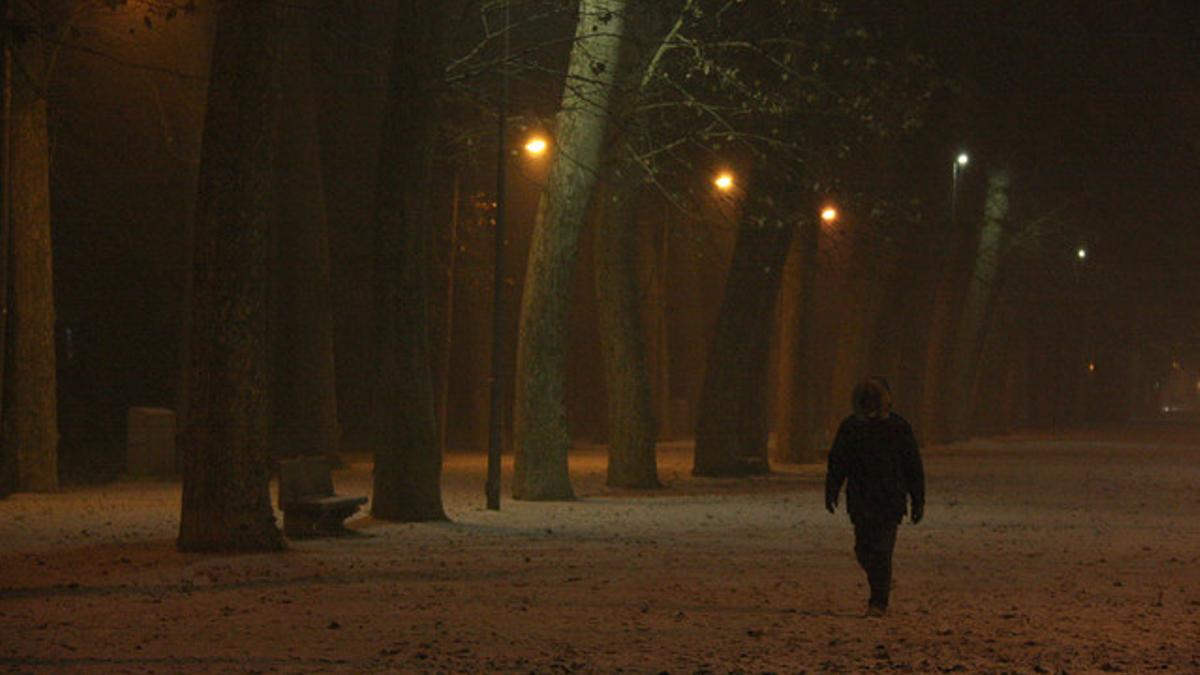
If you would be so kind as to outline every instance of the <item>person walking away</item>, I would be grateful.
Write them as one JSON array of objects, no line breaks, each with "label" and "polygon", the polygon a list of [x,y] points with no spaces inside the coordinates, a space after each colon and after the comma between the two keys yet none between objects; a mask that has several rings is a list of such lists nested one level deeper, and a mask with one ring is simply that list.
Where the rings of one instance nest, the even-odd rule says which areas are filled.
[{"label": "person walking away", "polygon": [[885,379],[873,376],[864,380],[855,387],[852,397],[853,413],[841,422],[828,458],[825,497],[825,507],[831,513],[835,513],[842,485],[846,483],[846,508],[855,531],[855,552],[858,562],[866,573],[870,588],[867,615],[878,617],[886,614],[891,588],[892,560],[898,527],[907,511],[914,525],[923,519],[925,498],[923,464],[912,428],[905,419],[891,411],[891,391]]}]

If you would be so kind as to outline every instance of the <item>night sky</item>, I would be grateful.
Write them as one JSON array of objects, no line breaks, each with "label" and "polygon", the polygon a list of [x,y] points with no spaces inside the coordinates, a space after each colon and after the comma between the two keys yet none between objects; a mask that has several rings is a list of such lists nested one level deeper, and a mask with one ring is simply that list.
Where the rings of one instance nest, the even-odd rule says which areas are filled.
[{"label": "night sky", "polygon": [[[939,3],[928,8],[928,47],[951,77],[961,78],[962,90],[942,101],[947,143],[956,134],[980,165],[1007,155],[1014,164],[1014,186],[1028,201],[1013,206],[1030,216],[1057,210],[1089,251],[1088,264],[1098,270],[1093,298],[1122,330],[1149,331],[1162,348],[1193,352],[1197,333],[1196,288],[1200,162],[1200,88],[1195,51],[1200,6],[1191,2],[1041,2]],[[950,154],[943,161],[948,175]]]}]

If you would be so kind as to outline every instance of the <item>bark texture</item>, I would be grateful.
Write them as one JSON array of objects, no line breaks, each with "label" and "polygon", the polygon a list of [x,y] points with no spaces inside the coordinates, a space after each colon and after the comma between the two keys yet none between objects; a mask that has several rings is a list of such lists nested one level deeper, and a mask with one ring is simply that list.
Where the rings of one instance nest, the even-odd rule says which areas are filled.
[{"label": "bark texture", "polygon": [[[3,414],[3,455],[8,458],[13,485],[18,491],[50,491],[58,488],[57,448],[58,444],[54,287],[53,278],[50,187],[50,154],[47,101],[45,95],[49,63],[47,44],[36,35],[30,35],[11,45],[12,71],[9,130],[9,183],[6,196],[10,228],[8,321],[6,379]],[[11,9],[13,18],[27,25],[39,25],[36,3],[18,2]]]},{"label": "bark texture", "polygon": [[267,446],[267,262],[276,110],[283,30],[281,4],[266,0],[221,4],[218,16],[201,162],[193,247],[193,284],[190,312],[188,415],[182,432],[183,496],[178,548],[187,551],[247,551],[280,549],[283,541],[275,523],[268,487],[270,473]]},{"label": "bark texture", "polygon": [[570,438],[567,430],[564,403],[567,309],[580,234],[587,214],[602,157],[614,79],[618,66],[625,16],[626,0],[580,0],[576,39],[569,58],[567,79],[557,123],[556,148],[535,222],[523,292],[518,339],[515,404],[515,452],[513,498],[531,500],[573,499],[567,460]]},{"label": "bark texture", "polygon": [[431,222],[425,197],[430,189],[434,149],[438,130],[438,101],[441,95],[441,10],[418,0],[404,0],[398,4],[387,102],[381,136],[375,234],[374,288],[377,355],[375,410],[375,463],[372,514],[378,518],[401,521],[445,520],[441,490],[442,457],[436,420],[428,321],[429,270],[426,254]]},{"label": "bark texture", "polygon": [[598,193],[602,199],[594,242],[596,295],[608,406],[608,432],[609,448],[607,484],[614,487],[635,488],[659,488],[655,450],[656,426],[652,408],[637,270],[637,199],[640,182],[637,167],[627,165],[614,168],[611,183]]},{"label": "bark texture", "polygon": [[337,461],[340,437],[338,425],[330,279],[330,253],[310,59],[310,30],[304,13],[297,12],[288,17],[288,45],[281,78],[283,103],[279,120],[275,173],[275,213],[272,236],[272,281],[270,447],[272,458],[325,455]]},{"label": "bark texture", "polygon": [[[767,368],[775,305],[794,228],[793,223],[762,217],[752,205],[742,218],[734,248],[723,301],[717,319],[699,404],[697,420],[694,474],[707,476],[742,475],[769,472],[768,439]],[[759,187],[766,212],[771,212],[770,189]]]},{"label": "bark texture", "polygon": [[1009,209],[1009,171],[1003,167],[990,170],[983,219],[966,294],[956,333],[951,370],[947,379],[949,387],[946,405],[947,422],[946,426],[947,440],[965,440],[972,432],[971,424],[974,407],[973,395],[986,332],[994,303],[996,283],[1000,265],[1000,252]]}]

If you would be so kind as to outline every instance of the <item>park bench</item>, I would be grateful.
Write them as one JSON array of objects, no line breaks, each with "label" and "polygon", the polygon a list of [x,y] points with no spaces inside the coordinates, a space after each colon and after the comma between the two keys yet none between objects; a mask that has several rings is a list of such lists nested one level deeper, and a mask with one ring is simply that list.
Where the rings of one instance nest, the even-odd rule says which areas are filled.
[{"label": "park bench", "polygon": [[329,460],[322,457],[303,457],[279,462],[279,488],[278,497],[279,507],[284,513],[284,534],[290,538],[325,536],[337,536],[347,533],[342,522],[368,501],[366,497],[343,496],[334,494]]}]

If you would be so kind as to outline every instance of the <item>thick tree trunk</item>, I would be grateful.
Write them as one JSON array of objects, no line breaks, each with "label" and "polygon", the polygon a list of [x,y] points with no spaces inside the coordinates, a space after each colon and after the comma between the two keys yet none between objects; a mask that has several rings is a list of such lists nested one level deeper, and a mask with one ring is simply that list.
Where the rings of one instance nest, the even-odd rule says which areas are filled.
[{"label": "thick tree trunk", "polygon": [[566,425],[564,401],[567,308],[580,234],[590,203],[603,152],[614,75],[617,71],[625,17],[625,0],[580,0],[576,40],[569,59],[567,79],[557,123],[556,149],[534,227],[523,294],[518,339],[515,408],[515,453],[513,495],[516,499],[549,500],[574,498],[566,462],[570,441]]},{"label": "thick tree trunk", "polygon": [[[49,491],[58,488],[57,449],[58,445],[55,322],[50,200],[50,149],[47,123],[46,74],[48,66],[47,47],[42,40],[32,36],[20,44],[14,44],[10,52],[13,60],[9,125],[10,156],[7,192],[10,252],[7,351],[10,359],[4,372],[8,380],[4,400],[3,451],[15,473],[15,489],[22,491]],[[37,21],[28,3],[17,3],[13,9],[19,21]]]},{"label": "thick tree trunk", "polygon": [[775,460],[784,463],[810,463],[819,461],[821,448],[815,443],[814,394],[818,384],[814,380],[816,302],[818,277],[820,225],[816,220],[800,224],[793,248],[790,268],[782,296],[783,312],[781,339],[779,406]]},{"label": "thick tree trunk", "polygon": [[838,322],[834,328],[837,343],[831,392],[833,407],[827,423],[833,429],[849,411],[852,392],[856,384],[864,377],[883,374],[869,371],[872,343],[886,296],[887,285],[886,280],[894,264],[892,251],[884,247],[878,239],[860,232],[849,236],[853,239],[840,297],[841,303]]},{"label": "thick tree trunk", "polygon": [[975,407],[972,399],[987,327],[994,303],[996,279],[1000,264],[1000,251],[1009,209],[1009,171],[1004,168],[995,168],[990,173],[983,221],[965,298],[956,333],[946,404],[947,422],[946,426],[947,440],[965,440],[971,433],[971,417]]},{"label": "thick tree trunk", "polygon": [[178,548],[187,551],[234,551],[281,549],[283,540],[276,526],[268,488],[270,472],[267,442],[267,261],[279,64],[282,57],[282,6],[268,0],[246,0],[219,8],[203,144],[193,246],[193,287],[190,310],[188,414],[182,435],[183,495]]},{"label": "thick tree trunk", "polygon": [[[697,416],[694,474],[707,476],[740,475],[769,472],[768,445],[767,367],[775,305],[794,228],[792,223],[759,215],[753,204],[741,219],[720,312],[718,316],[711,347]],[[771,191],[764,187],[758,199],[768,200]]]},{"label": "thick tree trunk", "polygon": [[316,93],[321,156],[331,258],[338,420],[344,448],[360,449],[368,445],[374,431],[373,406],[376,358],[373,331],[374,300],[372,296],[373,236],[378,158],[396,3],[377,0],[321,0],[320,11],[313,13],[313,82]]},{"label": "thick tree trunk", "polygon": [[340,434],[338,426],[330,280],[330,253],[310,59],[310,28],[298,12],[289,18],[289,38],[282,76],[282,97],[275,167],[275,217],[273,223],[271,356],[270,447],[272,458],[319,455],[338,461]]},{"label": "thick tree trunk", "polygon": [[637,203],[639,180],[637,167],[625,164],[614,167],[609,186],[597,194],[603,197],[594,239],[597,306],[607,394],[609,454],[607,484],[614,487],[635,488],[659,488],[655,451],[656,428],[647,373],[647,361],[637,275]]},{"label": "thick tree trunk", "polygon": [[957,331],[974,259],[974,237],[967,235],[966,229],[952,222],[950,229],[930,247],[932,269],[935,276],[924,362],[923,391],[919,416],[921,422],[919,426],[927,443],[939,443],[948,441],[947,424],[953,378],[953,363]]},{"label": "thick tree trunk", "polygon": [[377,202],[375,253],[376,348],[378,356],[375,407],[376,422],[373,515],[387,520],[420,521],[445,519],[440,485],[442,458],[435,413],[428,314],[429,276],[427,254],[431,223],[427,195],[431,187],[434,151],[438,132],[438,105],[442,73],[441,44],[441,10],[417,0],[401,0],[396,18],[388,98],[381,137]]}]

